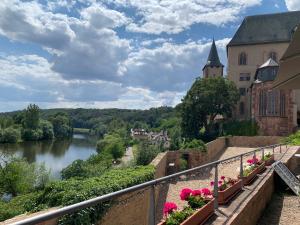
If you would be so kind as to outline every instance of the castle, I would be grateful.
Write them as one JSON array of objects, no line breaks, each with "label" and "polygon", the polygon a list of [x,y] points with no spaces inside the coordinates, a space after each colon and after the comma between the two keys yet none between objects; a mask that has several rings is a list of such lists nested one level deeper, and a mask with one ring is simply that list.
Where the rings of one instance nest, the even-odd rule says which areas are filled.
[{"label": "castle", "polygon": [[[277,74],[279,66],[278,63],[288,46],[295,29],[300,22],[300,11],[291,12],[251,16],[245,18],[235,34],[227,46],[227,78],[235,83],[240,93],[240,99],[236,107],[233,112],[233,119],[242,120],[252,120],[256,121],[260,129],[260,134],[265,135],[277,135],[281,136],[290,134],[298,127],[297,123],[300,113],[300,92],[297,90],[272,90],[272,84]],[[208,77],[223,76],[223,65],[220,61],[216,47],[215,42],[213,41],[207,62],[203,69],[203,78]]]}]

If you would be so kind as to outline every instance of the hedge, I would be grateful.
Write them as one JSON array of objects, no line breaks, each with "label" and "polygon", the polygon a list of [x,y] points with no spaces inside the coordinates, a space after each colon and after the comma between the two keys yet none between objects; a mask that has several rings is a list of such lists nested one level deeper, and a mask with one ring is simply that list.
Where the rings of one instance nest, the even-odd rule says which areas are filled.
[{"label": "hedge", "polygon": [[[102,176],[85,179],[72,179],[54,182],[47,186],[37,200],[36,205],[45,205],[49,207],[60,206],[64,206],[77,203],[92,198],[116,191],[154,179],[154,166],[141,166],[126,169],[115,169],[105,172]],[[66,216],[60,219],[59,224],[93,224],[99,220],[104,212],[110,207],[110,203],[108,201],[107,203],[88,208],[71,215]]]}]

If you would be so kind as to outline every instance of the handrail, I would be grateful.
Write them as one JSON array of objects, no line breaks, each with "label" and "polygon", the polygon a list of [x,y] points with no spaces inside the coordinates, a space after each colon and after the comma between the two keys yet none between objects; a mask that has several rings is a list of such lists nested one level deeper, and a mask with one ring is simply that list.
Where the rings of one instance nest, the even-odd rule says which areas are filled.
[{"label": "handrail", "polygon": [[87,200],[74,204],[67,206],[39,215],[29,218],[13,223],[13,225],[28,225],[40,223],[51,219],[58,218],[65,215],[69,214],[84,208],[90,207],[103,202],[117,197],[121,195],[149,187],[154,186],[165,181],[171,180],[171,179],[179,177],[182,175],[188,174],[205,168],[212,167],[217,168],[217,165],[230,160],[237,158],[243,159],[243,156],[249,155],[268,148],[273,148],[273,152],[276,147],[278,147],[286,144],[276,144],[274,145],[264,146],[251,151],[234,156],[225,159],[219,160],[196,167],[183,171],[156,179],[140,184],[130,187],[114,192],[110,193],[94,198]]}]

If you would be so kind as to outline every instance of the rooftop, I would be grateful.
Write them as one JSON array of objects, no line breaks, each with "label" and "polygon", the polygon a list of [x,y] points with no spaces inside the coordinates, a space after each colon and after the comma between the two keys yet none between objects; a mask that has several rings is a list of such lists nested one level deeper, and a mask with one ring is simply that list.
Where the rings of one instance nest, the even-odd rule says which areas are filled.
[{"label": "rooftop", "polygon": [[227,46],[247,45],[252,44],[259,44],[277,42],[290,42],[291,36],[295,27],[300,23],[300,11],[289,12],[272,14],[249,16],[245,18],[232,39]]}]

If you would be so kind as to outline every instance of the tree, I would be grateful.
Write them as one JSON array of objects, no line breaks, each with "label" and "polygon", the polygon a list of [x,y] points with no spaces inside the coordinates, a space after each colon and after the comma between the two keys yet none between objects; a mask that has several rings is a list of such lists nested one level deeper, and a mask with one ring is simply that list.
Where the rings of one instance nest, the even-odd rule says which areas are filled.
[{"label": "tree", "polygon": [[125,151],[125,144],[123,140],[118,134],[113,134],[115,135],[107,135],[101,140],[97,142],[97,152],[103,154],[111,154],[114,159],[116,160],[124,155]]},{"label": "tree", "polygon": [[25,111],[24,124],[24,128],[33,130],[38,129],[40,120],[40,110],[38,106],[34,104],[30,104]]},{"label": "tree", "polygon": [[136,161],[137,165],[148,165],[157,155],[160,151],[158,147],[149,143],[150,142],[145,141],[141,141],[138,146],[138,150],[137,157]]},{"label": "tree", "polygon": [[199,132],[202,127],[204,127],[206,132],[210,133],[212,130],[216,116],[221,115],[225,117],[231,116],[232,110],[239,99],[239,93],[234,83],[233,82],[221,77],[216,78],[200,78],[195,81],[191,88],[187,93],[183,100],[181,106],[180,104],[182,119],[182,124],[181,122],[182,131],[184,136],[191,139],[195,138],[199,138],[200,133]]},{"label": "tree", "polygon": [[54,135],[57,138],[61,138],[70,137],[72,133],[72,131],[71,122],[69,117],[67,114],[59,112],[60,113],[57,113],[49,119],[52,122]]},{"label": "tree", "polygon": [[42,130],[43,134],[43,139],[47,140],[52,139],[53,139],[54,135],[53,128],[53,126],[49,121],[43,120],[40,123],[40,129]]}]

